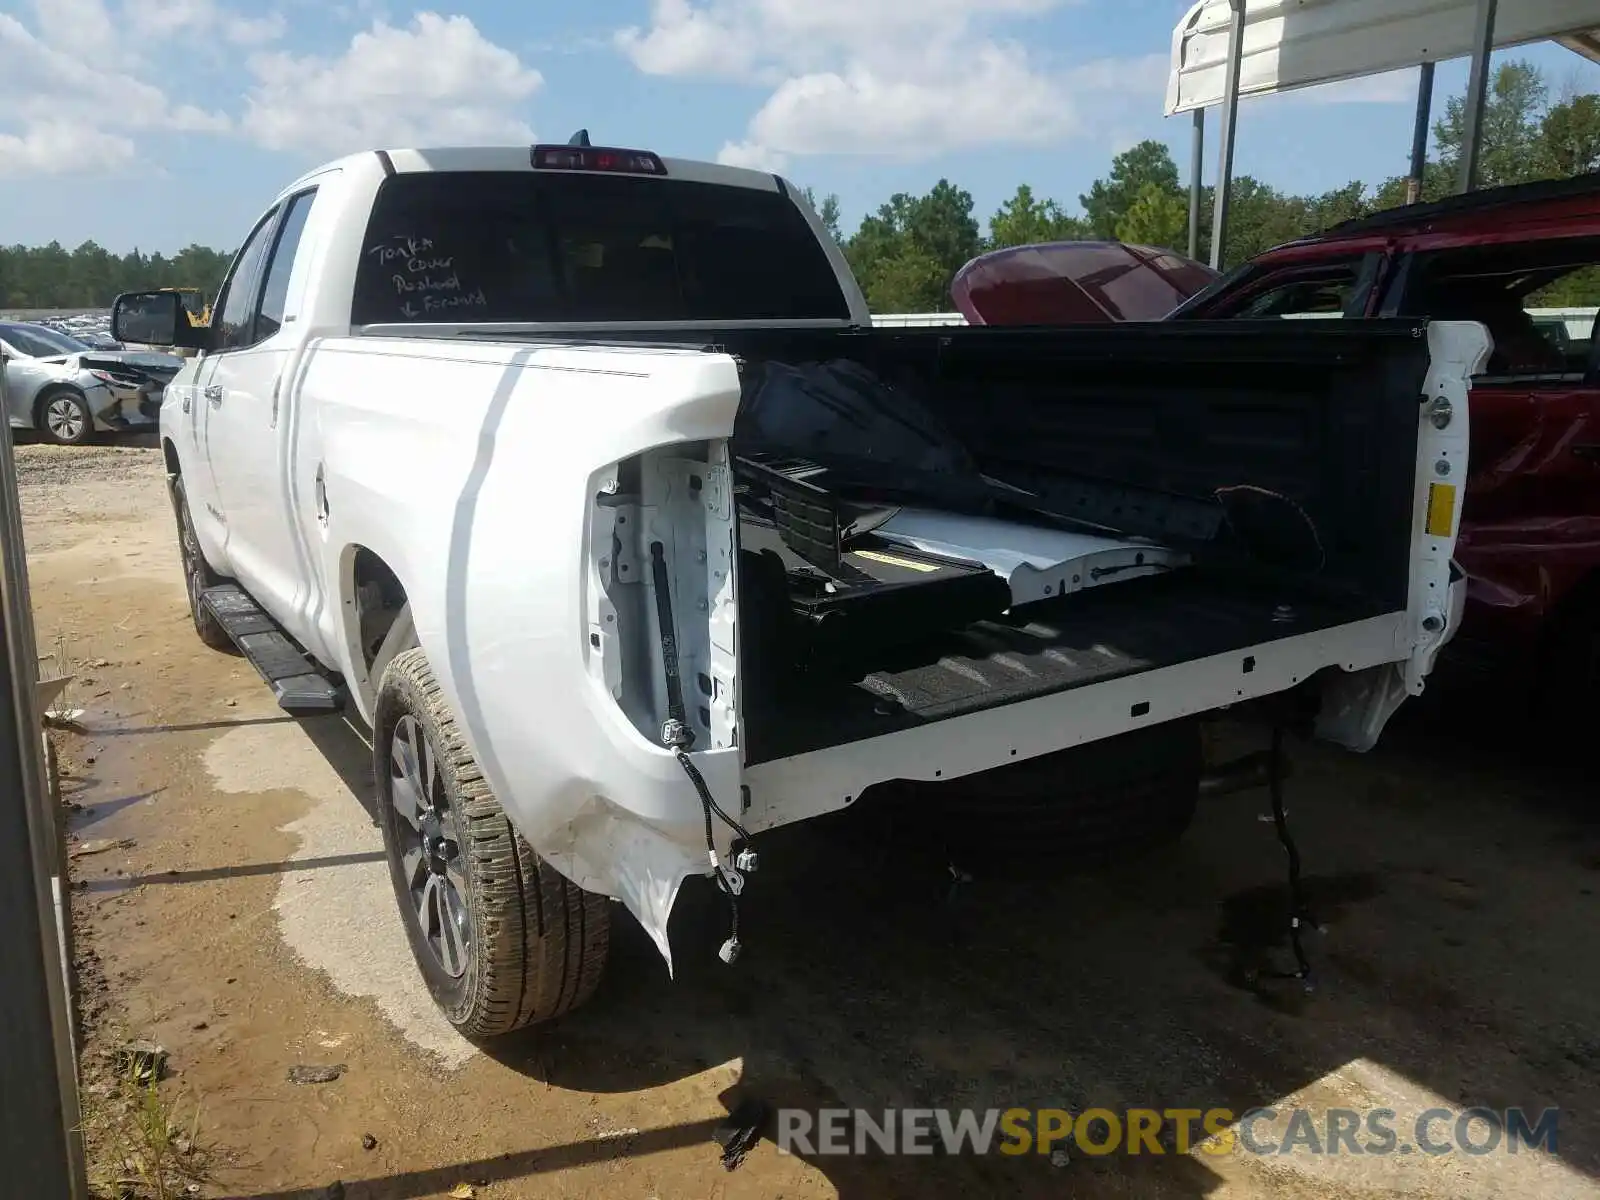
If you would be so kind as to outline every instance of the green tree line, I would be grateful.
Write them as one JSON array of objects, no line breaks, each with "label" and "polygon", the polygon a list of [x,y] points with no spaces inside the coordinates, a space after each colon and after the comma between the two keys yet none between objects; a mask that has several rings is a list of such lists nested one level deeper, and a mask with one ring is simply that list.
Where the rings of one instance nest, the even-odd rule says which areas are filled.
[{"label": "green tree line", "polygon": [[118,293],[167,287],[195,287],[211,295],[219,285],[233,254],[192,244],[173,256],[143,253],[137,249],[120,256],[89,240],[70,251],[55,241],[43,247],[0,246],[0,308],[100,308],[108,306]]},{"label": "green tree line", "polygon": [[[986,250],[1053,240],[1113,239],[1182,249],[1187,245],[1188,195],[1168,147],[1151,139],[1115,156],[1108,172],[1079,197],[1076,212],[1023,184],[981,224],[970,192],[942,178],[926,195],[894,194],[847,236],[841,228],[839,198],[810,196],[852,267],[875,312],[939,311],[949,306],[948,284],[961,265]],[[1546,76],[1526,61],[1511,61],[1496,69],[1487,106],[1480,158],[1481,185],[1494,186],[1600,171],[1600,95],[1553,95]],[[119,257],[91,241],[69,251],[56,242],[44,247],[0,246],[0,308],[105,307],[118,292],[168,286],[196,287],[213,294],[232,254],[192,244],[173,257],[134,251]],[[1405,201],[1408,180],[1398,175],[1371,186],[1359,180],[1316,196],[1292,195],[1246,174],[1234,180],[1225,265],[1234,265],[1281,243]],[[1463,145],[1465,98],[1450,97],[1434,127],[1434,149],[1421,184],[1424,200],[1452,192]],[[1594,303],[1600,296],[1600,272],[1585,272],[1559,283],[1544,300],[1551,304]],[[1203,190],[1201,256],[1209,257],[1212,189]]]},{"label": "green tree line", "polygon": [[[970,193],[942,179],[925,196],[894,195],[847,237],[838,230],[838,199],[827,196],[818,204],[876,312],[936,311],[948,307],[948,282],[963,264],[983,251],[1044,241],[1106,239],[1183,249],[1187,246],[1189,197],[1167,145],[1152,139],[1115,156],[1107,175],[1093,182],[1073,211],[1024,184],[980,226]],[[1480,186],[1489,187],[1563,177],[1600,170],[1600,96],[1586,93],[1555,97],[1544,74],[1526,61],[1512,61],[1497,68],[1487,102],[1480,153]],[[1319,195],[1292,195],[1248,175],[1234,178],[1224,266],[1233,266],[1282,243],[1406,202],[1407,178],[1395,175],[1372,186],[1358,180]],[[1453,193],[1464,140],[1465,99],[1449,97],[1434,127],[1433,150],[1422,181],[1421,198],[1428,201]],[[1554,286],[1540,301],[1553,305],[1600,302],[1600,272],[1581,272]],[[1213,189],[1203,188],[1200,257],[1209,260]]]}]

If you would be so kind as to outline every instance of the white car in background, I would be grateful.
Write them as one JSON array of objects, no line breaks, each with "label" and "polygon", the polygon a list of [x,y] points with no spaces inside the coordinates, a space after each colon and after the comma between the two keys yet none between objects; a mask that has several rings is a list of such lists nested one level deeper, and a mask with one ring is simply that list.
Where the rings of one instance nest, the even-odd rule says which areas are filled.
[{"label": "white car in background", "polygon": [[63,445],[80,445],[90,440],[96,432],[155,426],[166,384],[183,365],[183,359],[173,355],[143,351],[100,351],[69,335],[42,325],[16,322],[0,322],[0,352],[4,358],[7,412],[11,428],[36,429],[46,440]]}]

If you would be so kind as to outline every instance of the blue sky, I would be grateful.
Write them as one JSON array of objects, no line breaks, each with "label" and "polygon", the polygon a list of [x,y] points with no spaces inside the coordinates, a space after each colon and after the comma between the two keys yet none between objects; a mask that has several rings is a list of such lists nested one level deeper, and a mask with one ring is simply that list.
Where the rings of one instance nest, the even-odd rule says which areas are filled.
[{"label": "blue sky", "polygon": [[[174,250],[189,242],[231,247],[276,189],[316,162],[369,146],[562,140],[582,126],[599,142],[769,167],[842,200],[847,227],[894,191],[923,191],[943,175],[972,192],[984,217],[1024,182],[1071,208],[1116,151],[1146,136],[1167,139],[1186,168],[1190,119],[1161,116],[1171,32],[1188,0],[595,0],[591,5],[445,0],[427,8],[354,0],[0,0],[0,243],[98,242],[112,249]],[[1287,190],[1316,191],[1403,172],[1409,147],[1414,76],[1410,73],[1244,104],[1236,168]],[[1550,44],[1508,52],[1540,63],[1556,84],[1600,91],[1600,68]],[[1465,86],[1464,62],[1440,66],[1439,99]],[[1215,121],[1206,174],[1214,173]]]}]

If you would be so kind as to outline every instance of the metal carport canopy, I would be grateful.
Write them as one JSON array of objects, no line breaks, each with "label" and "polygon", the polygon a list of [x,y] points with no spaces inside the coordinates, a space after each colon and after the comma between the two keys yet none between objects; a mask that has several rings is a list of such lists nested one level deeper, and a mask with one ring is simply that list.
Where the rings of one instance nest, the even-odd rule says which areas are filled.
[{"label": "metal carport canopy", "polygon": [[[1298,88],[1468,56],[1474,52],[1474,26],[1480,0],[1246,0],[1239,95],[1269,95]],[[1229,0],[1198,0],[1174,29],[1165,111],[1168,116],[1223,103],[1232,14]],[[1600,63],[1600,0],[1501,0],[1495,19],[1492,44],[1497,48],[1554,39]]]},{"label": "metal carport canopy", "polygon": [[1260,96],[1417,66],[1422,67],[1412,150],[1413,194],[1419,185],[1426,148],[1435,62],[1471,55],[1472,65],[1460,189],[1475,187],[1480,125],[1488,83],[1488,60],[1491,49],[1552,39],[1600,63],[1600,0],[1444,0],[1197,0],[1174,29],[1165,111],[1168,116],[1187,111],[1194,113],[1189,244],[1191,258],[1198,253],[1205,108],[1222,107],[1220,164],[1212,243],[1212,265],[1221,265],[1231,184],[1237,101],[1242,96]]}]

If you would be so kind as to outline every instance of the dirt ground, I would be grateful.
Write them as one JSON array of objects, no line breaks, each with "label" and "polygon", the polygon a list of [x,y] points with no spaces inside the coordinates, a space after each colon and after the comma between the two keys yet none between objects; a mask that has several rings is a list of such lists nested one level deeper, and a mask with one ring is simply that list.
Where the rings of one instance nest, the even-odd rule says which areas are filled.
[{"label": "dirt ground", "polygon": [[[941,865],[882,842],[864,818],[815,823],[763,837],[763,864],[743,904],[747,955],[732,969],[715,960],[725,916],[710,886],[686,888],[674,918],[677,979],[619,911],[610,970],[594,1003],[563,1023],[482,1052],[457,1040],[427,1003],[406,953],[367,803],[368,749],[343,722],[287,719],[244,661],[202,648],[185,611],[158,451],[129,443],[78,450],[18,447],[39,649],[71,660],[85,734],[59,734],[73,815],[80,948],[91,971],[89,1058],[122,1036],[150,1037],[171,1051],[164,1093],[181,1116],[197,1104],[208,1169],[200,1194],[266,1200],[339,1196],[371,1200],[475,1194],[490,1197],[1161,1197],[1600,1196],[1600,826],[1590,758],[1539,742],[1497,714],[1461,727],[1441,705],[1417,704],[1368,757],[1296,744],[1288,798],[1322,932],[1310,938],[1317,990],[1246,983],[1249,968],[1285,958],[1283,860],[1260,790],[1207,800],[1185,840],[1134,862],[1042,880],[996,874],[951,892]],[[744,1096],[796,1107],[1064,1107],[1396,1109],[1399,1129],[1426,1107],[1560,1108],[1558,1153],[1115,1155],[932,1158],[789,1156],[763,1141],[734,1173],[723,1170],[712,1130]],[[343,1066],[331,1083],[291,1084],[294,1066]]]}]

